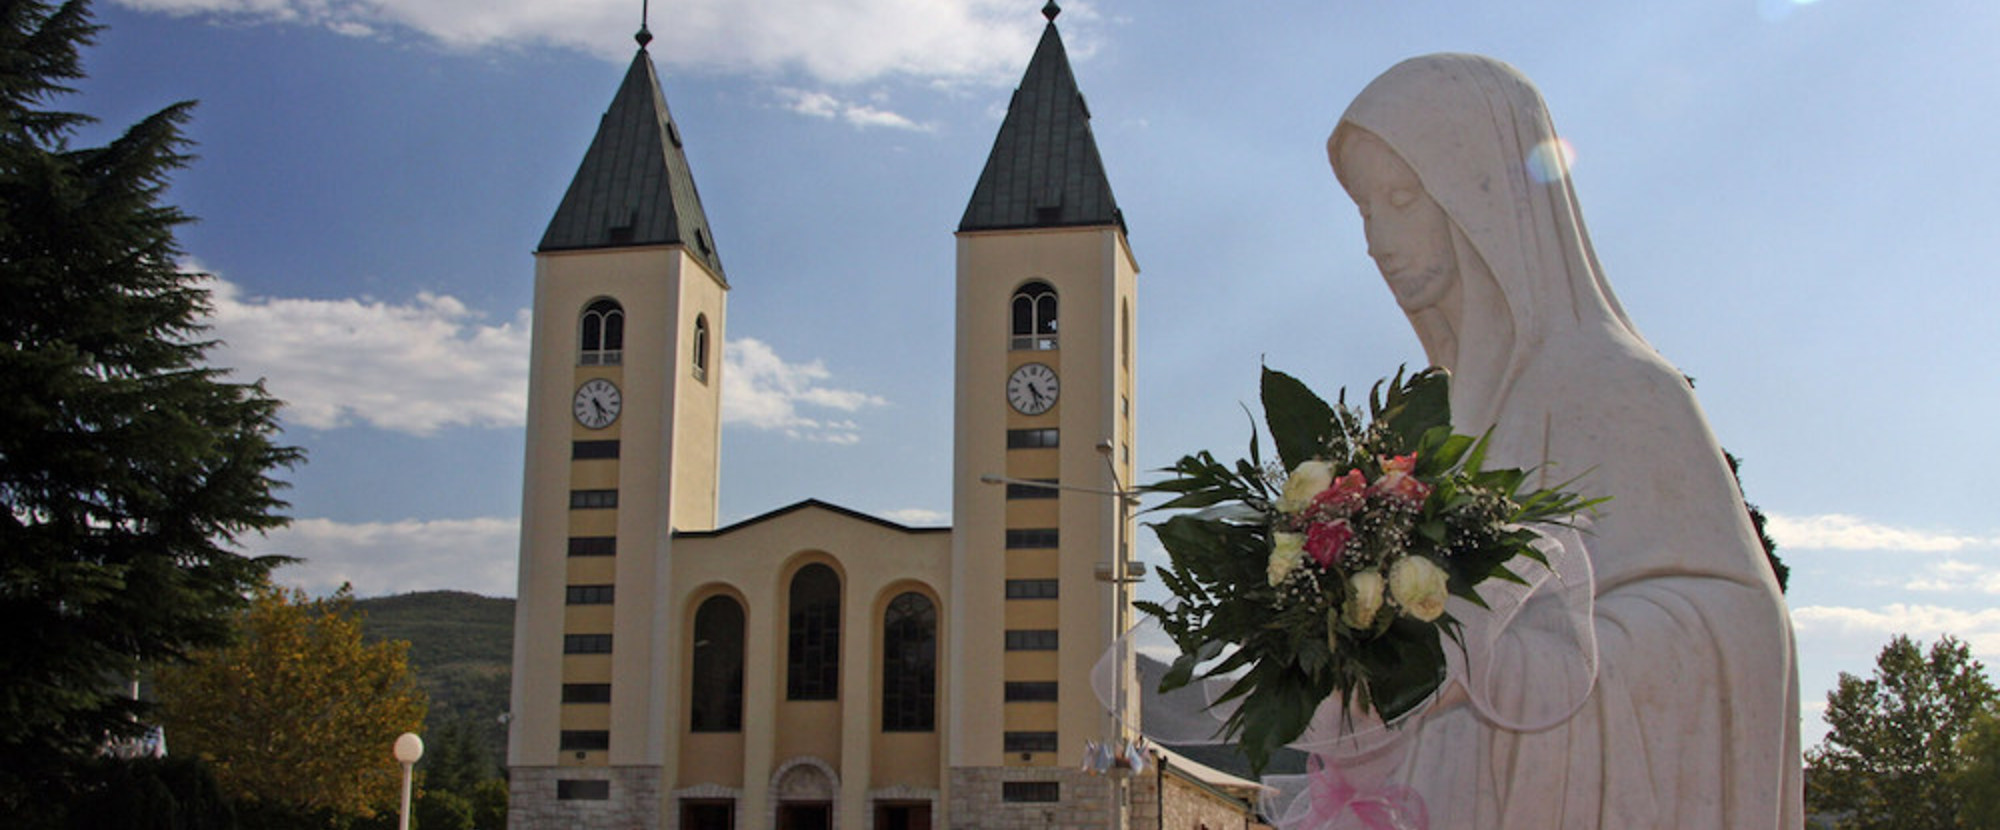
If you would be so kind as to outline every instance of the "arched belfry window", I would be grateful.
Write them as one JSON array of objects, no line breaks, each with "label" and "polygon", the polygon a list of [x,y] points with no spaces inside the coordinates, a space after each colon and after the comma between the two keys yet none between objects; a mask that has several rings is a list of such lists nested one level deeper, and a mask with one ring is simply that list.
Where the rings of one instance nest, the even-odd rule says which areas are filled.
[{"label": "arched belfry window", "polygon": [[792,579],[789,594],[787,692],[787,700],[833,700],[838,699],[841,587],[838,575],[827,565],[815,563],[801,568]]},{"label": "arched belfry window", "polygon": [[1046,282],[1035,280],[1022,285],[1014,294],[1011,301],[1011,348],[1015,350],[1050,350],[1057,349],[1058,303],[1056,290]]},{"label": "arched belfry window", "polygon": [[906,592],[895,597],[884,612],[883,627],[882,730],[892,732],[929,732],[935,729],[937,646],[937,609],[928,597],[916,592]]},{"label": "arched belfry window", "polygon": [[692,356],[692,369],[695,379],[706,382],[708,375],[710,348],[710,329],[705,315],[698,315],[696,319],[691,352]]},{"label": "arched belfry window", "polygon": [[580,321],[580,342],[579,365],[619,365],[622,361],[622,348],[624,315],[621,304],[609,298],[600,298],[592,302],[585,308]]},{"label": "arched belfry window", "polygon": [[742,607],[733,597],[718,595],[705,600],[698,608],[694,621],[689,697],[691,703],[689,729],[695,732],[739,732],[742,726],[744,670],[744,637],[745,615]]}]

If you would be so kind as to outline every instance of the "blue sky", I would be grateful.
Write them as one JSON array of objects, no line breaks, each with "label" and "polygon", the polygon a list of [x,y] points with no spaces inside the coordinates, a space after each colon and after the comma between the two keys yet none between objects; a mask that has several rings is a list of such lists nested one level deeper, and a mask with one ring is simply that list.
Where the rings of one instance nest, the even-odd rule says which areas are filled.
[{"label": "blue sky", "polygon": [[[1478,51],[1515,63],[1539,84],[1575,154],[1576,185],[1604,267],[1641,331],[1691,376],[1722,444],[1745,459],[1745,491],[1768,512],[1792,573],[1809,741],[1821,732],[1816,711],[1839,671],[1864,673],[1892,633],[1965,638],[1988,664],[2000,661],[2000,524],[1989,488],[1999,453],[1991,253],[2000,174],[1990,143],[2000,131],[1999,8],[1984,0],[1694,0],[1657,4],[1280,2],[1069,2],[1060,20],[1140,265],[1140,462],[1154,469],[1193,449],[1240,452],[1260,359],[1331,393],[1421,362],[1421,350],[1366,256],[1357,218],[1326,167],[1322,142],[1348,99],[1400,58],[1435,51]],[[321,592],[349,580],[363,596],[435,587],[512,594],[532,251],[632,53],[639,4],[607,0],[98,0],[104,32],[70,105],[119,128],[177,99],[201,100],[191,131],[200,159],[176,177],[170,198],[202,220],[180,235],[192,265],[216,274],[215,358],[287,399],[286,432],[312,459],[291,476],[294,525],[249,547],[309,557],[279,577]],[[731,283],[721,514],[731,522],[810,496],[921,525],[949,521],[952,233],[1043,20],[1030,0],[664,0],[653,8],[654,47]]]}]

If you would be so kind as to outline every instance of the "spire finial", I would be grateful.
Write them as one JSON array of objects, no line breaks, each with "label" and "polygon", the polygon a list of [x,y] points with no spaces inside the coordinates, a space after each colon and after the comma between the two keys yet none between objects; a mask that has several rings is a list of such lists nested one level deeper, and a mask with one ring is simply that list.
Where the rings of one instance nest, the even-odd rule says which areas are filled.
[{"label": "spire finial", "polygon": [[1055,0],[1048,0],[1042,10],[1044,17],[1052,24],[1061,11]]},{"label": "spire finial", "polygon": [[642,50],[646,48],[653,39],[647,25],[649,14],[649,0],[642,0],[642,19],[641,26],[634,38]]}]

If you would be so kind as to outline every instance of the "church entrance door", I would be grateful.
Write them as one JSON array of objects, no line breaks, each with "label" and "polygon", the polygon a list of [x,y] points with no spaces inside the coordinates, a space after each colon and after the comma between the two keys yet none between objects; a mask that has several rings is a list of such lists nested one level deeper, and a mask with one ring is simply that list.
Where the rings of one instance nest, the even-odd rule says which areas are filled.
[{"label": "church entrance door", "polygon": [[803,803],[787,802],[779,805],[778,813],[777,830],[831,830],[831,805],[826,803]]}]

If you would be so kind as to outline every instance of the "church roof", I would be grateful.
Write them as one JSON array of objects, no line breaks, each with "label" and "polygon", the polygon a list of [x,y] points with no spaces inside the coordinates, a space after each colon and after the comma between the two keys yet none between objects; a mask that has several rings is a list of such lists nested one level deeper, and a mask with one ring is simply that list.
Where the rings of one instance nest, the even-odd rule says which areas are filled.
[{"label": "church roof", "polygon": [[1054,23],[1053,2],[1045,12],[1050,20],[1013,98],[959,227],[960,232],[1010,229],[1123,224],[1089,124],[1090,114],[1076,83],[1062,41]]},{"label": "church roof", "polygon": [[718,529],[702,531],[675,530],[674,538],[703,538],[723,536],[746,528],[778,519],[797,512],[818,509],[849,519],[908,534],[950,533],[951,527],[914,527],[874,516],[814,498],[809,498]]},{"label": "church roof", "polygon": [[681,244],[720,278],[723,271],[683,147],[649,54],[643,46],[638,50],[538,248],[545,251]]}]

